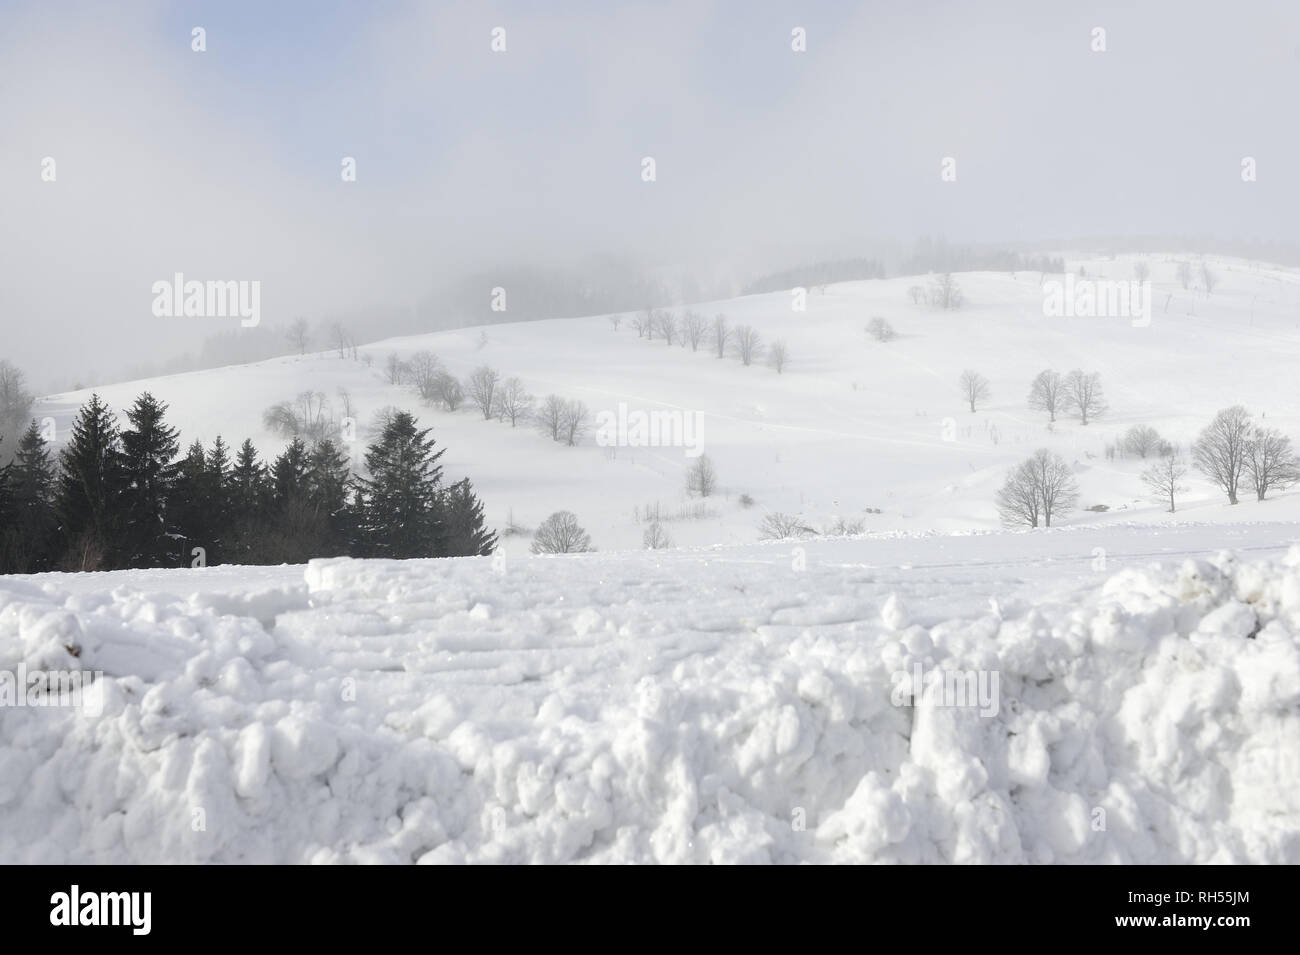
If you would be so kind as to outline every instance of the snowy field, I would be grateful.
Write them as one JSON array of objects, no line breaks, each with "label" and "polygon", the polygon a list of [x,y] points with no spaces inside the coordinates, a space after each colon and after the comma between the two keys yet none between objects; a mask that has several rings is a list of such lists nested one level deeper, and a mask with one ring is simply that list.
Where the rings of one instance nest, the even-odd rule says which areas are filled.
[{"label": "snowy field", "polygon": [[[360,465],[374,414],[388,405],[412,410],[447,452],[441,462],[450,481],[469,475],[492,527],[504,528],[510,518],[529,533],[501,540],[506,554],[526,554],[531,531],[554,510],[573,510],[599,550],[639,549],[647,511],[657,506],[667,532],[680,547],[755,542],[764,513],[785,512],[820,530],[838,518],[864,521],[867,532],[996,530],[994,495],[1010,468],[1041,446],[1056,450],[1071,464],[1082,496],[1067,524],[1170,521],[1138,476],[1148,461],[1106,458],[1104,450],[1134,424],[1150,425],[1184,450],[1220,408],[1243,403],[1260,422],[1300,439],[1300,393],[1292,386],[1300,358],[1300,272],[1231,259],[1208,259],[1220,282],[1211,295],[1181,288],[1175,269],[1187,256],[1146,256],[1152,271],[1152,317],[1144,328],[1125,318],[1046,318],[1041,273],[960,273],[965,305],[948,313],[912,303],[908,289],[926,276],[839,284],[809,291],[806,312],[793,312],[791,293],[780,292],[700,305],[697,311],[758,329],[765,343],[784,338],[792,356],[784,373],[710,355],[639,338],[626,317],[617,332],[605,317],[497,325],[383,341],[362,348],[372,366],[328,352],[95,388],[119,414],[145,389],[170,405],[169,422],[180,429],[183,444],[222,436],[234,447],[250,436],[266,459],[287,443],[262,428],[262,411],[307,389],[323,393],[341,417],[339,388],[348,390],[358,425],[350,452]],[[575,448],[555,443],[533,428],[486,421],[471,404],[453,412],[423,406],[407,388],[386,384],[382,368],[390,353],[406,358],[423,349],[433,352],[458,376],[484,364],[522,380],[530,393],[582,400],[596,414],[668,412],[690,415],[720,478],[718,494],[704,503],[686,495],[687,448],[598,446],[594,430]],[[1033,376],[1048,368],[1099,372],[1111,411],[1085,427],[1065,416],[1049,431],[1047,414],[1028,410],[1026,399]],[[1300,489],[1229,507],[1219,490],[1194,471],[1176,517],[1201,522],[1300,521]],[[90,390],[42,398],[35,414],[53,419],[60,444]],[[1091,278],[1133,279],[1134,256],[1067,258]],[[957,381],[967,367],[991,382],[992,399],[974,415],[963,405]],[[887,318],[900,337],[882,345],[864,332],[873,315]]]},{"label": "snowy field", "polygon": [[[1300,526],[1283,523],[1063,529],[1029,534],[916,535],[557,557],[395,562],[326,560],[307,565],[0,578],[0,670],[102,670],[97,705],[0,708],[0,862],[1300,862],[1300,546]],[[980,689],[964,702],[914,691],[934,673],[972,675]]]}]

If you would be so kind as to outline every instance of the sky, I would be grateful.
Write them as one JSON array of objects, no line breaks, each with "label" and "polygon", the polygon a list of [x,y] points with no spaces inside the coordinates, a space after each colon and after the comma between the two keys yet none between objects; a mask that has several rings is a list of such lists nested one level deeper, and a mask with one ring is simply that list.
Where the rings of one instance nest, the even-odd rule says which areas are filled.
[{"label": "sky", "polygon": [[[850,254],[872,240],[1036,241],[1098,235],[1210,235],[1230,239],[1294,240],[1300,141],[1292,99],[1300,81],[1300,4],[1285,2],[1018,2],[586,2],[562,3],[350,2],[0,2],[0,356],[21,365],[38,388],[106,378],[122,367],[165,359],[239,320],[154,316],[152,284],[180,272],[190,279],[261,281],[261,322],[416,301],[455,276],[515,263],[580,268],[606,254],[648,267],[715,270]],[[1242,182],[1242,158],[1255,158],[1257,181]],[[356,159],[356,181],[342,181],[343,157]],[[956,181],[940,178],[944,157],[955,158]],[[806,31],[806,51],[792,50],[793,29]],[[643,180],[643,158],[655,159],[655,181]],[[205,51],[192,49],[194,28],[205,30]],[[505,51],[491,49],[496,27],[505,30]]]}]

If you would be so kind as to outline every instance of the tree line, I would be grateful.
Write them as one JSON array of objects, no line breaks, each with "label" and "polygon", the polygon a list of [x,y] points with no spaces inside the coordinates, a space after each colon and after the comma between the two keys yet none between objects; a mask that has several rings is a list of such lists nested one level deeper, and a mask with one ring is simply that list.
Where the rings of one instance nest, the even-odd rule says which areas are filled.
[{"label": "tree line", "polygon": [[487,555],[496,548],[496,534],[486,528],[482,504],[468,479],[446,484],[439,461],[444,451],[409,412],[393,411],[365,455],[365,475],[352,473],[347,453],[330,437],[309,444],[296,437],[274,461],[264,461],[247,438],[235,451],[218,436],[206,449],[197,439],[181,454],[181,434],[166,422],[167,406],[146,392],[125,412],[125,426],[96,394],[77,413],[68,442],[55,456],[35,420],[18,437],[12,462],[0,468],[0,574],[199,566],[221,563],[257,564],[298,563],[317,557],[340,556],[401,558]]},{"label": "tree line", "polygon": [[[1257,501],[1264,501],[1269,493],[1300,484],[1300,461],[1289,438],[1280,431],[1255,422],[1245,407],[1239,405],[1221,410],[1191,445],[1191,462],[1186,461],[1177,447],[1165,440],[1150,426],[1132,426],[1121,440],[1121,447],[1128,453],[1153,461],[1139,476],[1157,500],[1168,505],[1168,512],[1175,513],[1178,499],[1187,489],[1183,481],[1194,467],[1224,493],[1230,505],[1237,505],[1242,491],[1253,492]],[[1040,449],[1012,470],[994,498],[1001,518],[1005,525],[1051,526],[1053,519],[1065,516],[1078,502],[1079,490],[1067,461],[1049,449]]]}]

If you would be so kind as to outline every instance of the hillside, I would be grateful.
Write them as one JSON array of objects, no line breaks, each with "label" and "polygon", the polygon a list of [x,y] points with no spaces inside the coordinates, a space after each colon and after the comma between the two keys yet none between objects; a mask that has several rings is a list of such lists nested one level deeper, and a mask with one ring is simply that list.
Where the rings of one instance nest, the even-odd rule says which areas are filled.
[{"label": "hillside", "polygon": [[[144,389],[167,401],[184,440],[251,437],[264,454],[275,454],[285,442],[262,429],[262,410],[307,389],[323,392],[341,416],[338,388],[348,389],[360,427],[351,451],[359,465],[373,414],[388,405],[413,409],[448,451],[442,462],[449,477],[471,476],[494,525],[533,527],[555,509],[574,510],[600,550],[640,548],[645,515],[655,505],[678,546],[752,542],[764,512],[792,512],[817,529],[840,517],[864,520],[866,532],[984,531],[999,526],[992,498],[1010,466],[1041,446],[1065,455],[1081,488],[1081,506],[1106,505],[1107,513],[1076,511],[1066,523],[1300,520],[1300,492],[1229,508],[1215,489],[1194,472],[1177,515],[1167,515],[1137,478],[1143,462],[1106,458],[1105,449],[1133,424],[1148,424],[1185,448],[1219,408],[1239,403],[1292,436],[1300,437],[1300,395],[1289,385],[1300,358],[1300,272],[1233,260],[1209,260],[1220,281],[1212,294],[1181,288],[1173,257],[1151,257],[1153,318],[1146,328],[1123,318],[1046,318],[1039,273],[958,275],[966,303],[952,312],[914,304],[907,291],[924,277],[857,282],[809,290],[806,312],[792,311],[789,292],[698,305],[699,311],[758,328],[765,343],[784,338],[792,356],[784,373],[712,354],[640,339],[627,319],[617,331],[605,317],[508,324],[381,341],[361,348],[371,366],[327,352],[98,388],[119,412]],[[701,448],[716,464],[721,490],[709,500],[687,499],[683,478],[690,459],[681,447],[601,447],[590,432],[577,448],[558,445],[529,427],[487,421],[470,405],[453,412],[423,407],[410,390],[386,384],[382,369],[388,354],[406,356],[431,350],[457,375],[487,363],[506,377],[519,376],[531,392],[580,399],[595,413],[670,411],[697,416]],[[1026,398],[1033,375],[1047,368],[1099,371],[1111,412],[1086,426],[1065,418],[1049,431],[1045,414],[1028,410]],[[970,367],[990,381],[992,399],[972,415],[963,404],[957,378]],[[1131,279],[1135,258],[1072,258],[1092,278]],[[54,418],[61,435],[89,391],[45,397],[37,414]],[[873,342],[864,331],[872,316],[886,317],[899,335],[892,343]],[[506,553],[524,552],[526,536],[503,540]],[[754,498],[752,510],[740,506],[742,493]]]}]

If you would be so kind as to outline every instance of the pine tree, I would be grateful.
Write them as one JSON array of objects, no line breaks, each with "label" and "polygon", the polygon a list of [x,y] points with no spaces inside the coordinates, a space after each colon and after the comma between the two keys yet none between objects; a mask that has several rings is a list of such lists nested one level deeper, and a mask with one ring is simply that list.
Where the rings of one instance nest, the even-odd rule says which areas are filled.
[{"label": "pine tree", "polygon": [[[8,553],[10,536],[15,534],[17,519],[11,476],[12,465],[0,465],[0,574],[23,572],[17,569],[16,562]],[[4,437],[0,433],[0,454],[4,453]]]},{"label": "pine tree", "polygon": [[179,463],[169,505],[170,520],[176,532],[184,538],[183,544],[178,546],[178,560],[183,567],[189,563],[187,557],[196,546],[204,548],[206,561],[211,559],[212,529],[209,510],[206,499],[208,486],[206,460],[204,450],[200,441],[196,440],[189,446],[185,457]]},{"label": "pine tree", "polygon": [[222,563],[228,559],[226,553],[232,534],[232,470],[228,446],[218,434],[206,458],[204,473],[204,493],[208,516],[208,524],[211,542],[211,548],[208,554],[208,563]]},{"label": "pine tree", "polygon": [[482,501],[475,495],[468,479],[463,479],[449,486],[442,495],[440,503],[441,531],[441,556],[482,556],[491,554],[497,546],[497,534],[486,529]]},{"label": "pine tree", "polygon": [[167,406],[146,391],[125,414],[131,427],[121,433],[122,463],[125,486],[123,497],[125,564],[130,567],[154,567],[175,565],[179,548],[169,535],[173,530],[168,513],[168,506],[177,478],[179,464],[174,462],[179,449],[178,432],[164,422]]},{"label": "pine tree", "polygon": [[355,520],[349,503],[350,473],[348,456],[331,440],[327,439],[316,444],[310,455],[306,479],[308,500],[315,515],[323,519],[325,530],[324,552],[310,556],[336,556],[349,553],[355,539]]},{"label": "pine tree", "polygon": [[308,453],[305,445],[301,439],[295,437],[287,448],[273,463],[270,474],[272,503],[275,510],[281,511],[304,497],[306,490],[306,479],[308,463]]},{"label": "pine tree", "polygon": [[238,452],[229,478],[230,523],[231,529],[226,547],[226,559],[231,562],[247,564],[264,563],[266,558],[262,546],[266,533],[270,494],[266,467],[259,461],[257,452],[250,440],[245,439]]},{"label": "pine tree", "polygon": [[119,434],[114,415],[96,394],[81,408],[73,425],[70,439],[59,455],[60,468],[55,499],[55,510],[63,552],[61,567],[67,570],[104,570],[113,567],[120,547],[122,474]]},{"label": "pine tree", "polygon": [[[20,439],[14,461],[8,473],[11,498],[8,518],[0,516],[0,572],[19,573],[35,573],[53,569],[56,548],[55,533],[57,527],[53,506],[55,471],[52,456],[36,422],[32,421]],[[4,505],[0,503],[0,515],[4,512]]]},{"label": "pine tree", "polygon": [[271,563],[300,563],[320,554],[326,547],[328,528],[326,516],[318,513],[311,499],[308,475],[310,459],[306,445],[296,437],[272,465],[270,475],[270,502],[268,519],[262,528],[255,548],[261,560]]},{"label": "pine tree", "polygon": [[379,440],[368,448],[365,459],[370,479],[358,478],[356,483],[361,501],[361,550],[364,556],[400,558],[437,556],[439,549],[439,489],[442,468],[436,463],[445,451],[434,449],[435,441],[428,436],[430,429],[418,430],[415,418],[407,412],[397,412],[386,425]]}]

